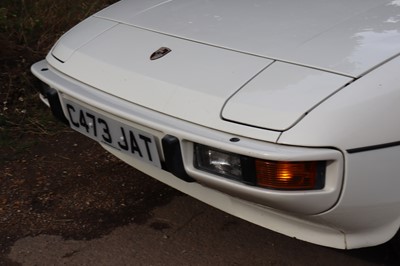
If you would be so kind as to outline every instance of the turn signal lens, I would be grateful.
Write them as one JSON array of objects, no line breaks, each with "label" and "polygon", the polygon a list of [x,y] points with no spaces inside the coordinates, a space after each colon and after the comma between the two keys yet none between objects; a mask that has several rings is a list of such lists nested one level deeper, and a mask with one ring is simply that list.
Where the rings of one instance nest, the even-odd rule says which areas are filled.
[{"label": "turn signal lens", "polygon": [[298,190],[315,189],[318,185],[318,162],[314,161],[306,162],[282,162],[262,160],[256,159],[256,177],[258,186],[267,188],[291,190]]}]

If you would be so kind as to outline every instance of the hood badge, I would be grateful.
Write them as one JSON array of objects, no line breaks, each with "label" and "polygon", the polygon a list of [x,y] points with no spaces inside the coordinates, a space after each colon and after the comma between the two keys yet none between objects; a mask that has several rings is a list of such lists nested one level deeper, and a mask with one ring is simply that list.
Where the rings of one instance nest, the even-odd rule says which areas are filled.
[{"label": "hood badge", "polygon": [[153,53],[151,54],[150,59],[151,60],[156,60],[160,58],[165,56],[166,55],[170,52],[171,52],[171,49],[170,49],[166,47],[162,47],[160,48]]}]

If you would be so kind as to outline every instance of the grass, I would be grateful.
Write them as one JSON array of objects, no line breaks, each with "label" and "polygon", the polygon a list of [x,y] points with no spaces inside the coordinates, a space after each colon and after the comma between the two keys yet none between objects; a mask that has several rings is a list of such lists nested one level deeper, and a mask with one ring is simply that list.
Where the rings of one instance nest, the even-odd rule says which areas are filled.
[{"label": "grass", "polygon": [[60,0],[0,0],[0,147],[10,145],[17,138],[25,134],[46,134],[49,128],[46,123],[52,123],[52,119],[48,117],[49,110],[43,108],[37,96],[37,85],[36,80],[30,72],[30,66],[35,62],[43,59],[51,47],[61,35],[84,18],[117,1],[114,0],[72,0],[68,1]]}]

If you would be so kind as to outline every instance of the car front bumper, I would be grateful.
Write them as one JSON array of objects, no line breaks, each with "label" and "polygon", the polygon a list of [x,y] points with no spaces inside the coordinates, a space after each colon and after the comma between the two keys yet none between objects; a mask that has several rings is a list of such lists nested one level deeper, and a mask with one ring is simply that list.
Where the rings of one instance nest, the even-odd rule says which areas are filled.
[{"label": "car front bumper", "polygon": [[[110,95],[95,89],[64,75],[50,66],[44,59],[32,66],[32,72],[45,84],[42,99],[51,106],[53,114],[65,123],[70,123],[64,101],[72,101],[113,119],[119,120],[128,125],[147,132],[155,137],[157,147],[161,162],[161,167],[156,167],[126,154],[104,143],[100,143],[107,150],[127,163],[162,182],[198,199],[224,211],[259,225],[281,233],[318,244],[339,248],[347,248],[344,234],[329,222],[324,219],[324,214],[334,207],[340,197],[343,181],[344,161],[342,153],[335,149],[298,147],[278,144],[241,136],[232,132],[207,128],[160,113]],[[235,153],[262,159],[280,161],[297,161],[322,160],[327,162],[325,185],[323,189],[307,191],[285,191],[268,189],[251,186],[202,171],[194,167],[194,142]],[[241,139],[232,143],[232,138]]]}]

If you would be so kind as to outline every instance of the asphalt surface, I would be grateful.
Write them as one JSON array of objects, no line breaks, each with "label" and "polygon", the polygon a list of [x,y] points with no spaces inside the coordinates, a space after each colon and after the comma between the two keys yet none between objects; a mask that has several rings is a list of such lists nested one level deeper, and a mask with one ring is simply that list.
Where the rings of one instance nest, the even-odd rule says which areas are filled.
[{"label": "asphalt surface", "polygon": [[307,243],[278,234],[236,218],[219,211],[185,195],[178,195],[167,205],[154,209],[152,217],[144,224],[131,224],[117,228],[107,235],[91,240],[68,240],[56,235],[42,235],[22,238],[15,242],[11,249],[8,257],[11,261],[24,265],[398,265],[398,257],[391,243],[372,248],[349,251],[343,251],[318,246]]}]

